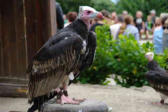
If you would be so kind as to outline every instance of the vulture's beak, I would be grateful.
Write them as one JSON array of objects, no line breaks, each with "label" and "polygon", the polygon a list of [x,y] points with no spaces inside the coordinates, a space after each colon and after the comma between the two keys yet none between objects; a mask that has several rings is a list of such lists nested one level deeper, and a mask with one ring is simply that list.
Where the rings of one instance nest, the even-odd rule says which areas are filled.
[{"label": "vulture's beak", "polygon": [[103,17],[102,13],[101,12],[97,12],[97,11],[93,13],[90,15],[91,20],[92,19],[97,18],[102,19]]},{"label": "vulture's beak", "polygon": [[100,19],[103,19],[103,14],[100,12],[99,11],[96,17]]}]

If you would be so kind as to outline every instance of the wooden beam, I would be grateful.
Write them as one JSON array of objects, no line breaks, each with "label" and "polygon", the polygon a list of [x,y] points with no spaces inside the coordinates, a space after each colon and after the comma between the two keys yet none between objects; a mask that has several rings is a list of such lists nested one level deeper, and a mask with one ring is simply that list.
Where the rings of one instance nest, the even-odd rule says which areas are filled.
[{"label": "wooden beam", "polygon": [[18,84],[6,83],[0,83],[0,96],[3,97],[10,97],[8,96],[13,97],[27,97],[26,92],[27,94],[27,86],[22,84]]}]

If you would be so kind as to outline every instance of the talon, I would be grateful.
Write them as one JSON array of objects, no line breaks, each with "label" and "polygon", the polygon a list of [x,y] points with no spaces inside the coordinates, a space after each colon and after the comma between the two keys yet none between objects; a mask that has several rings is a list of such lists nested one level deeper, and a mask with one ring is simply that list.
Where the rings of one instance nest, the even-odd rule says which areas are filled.
[{"label": "talon", "polygon": [[85,98],[81,99],[77,99],[73,98],[74,102],[75,101],[81,102],[80,103],[85,101],[87,99]]}]

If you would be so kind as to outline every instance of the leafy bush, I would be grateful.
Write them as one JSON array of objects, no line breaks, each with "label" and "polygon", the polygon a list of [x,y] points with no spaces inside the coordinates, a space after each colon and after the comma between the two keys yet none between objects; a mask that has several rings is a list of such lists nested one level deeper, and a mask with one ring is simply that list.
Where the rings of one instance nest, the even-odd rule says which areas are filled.
[{"label": "leafy bush", "polygon": [[113,59],[111,63],[112,66],[110,67],[113,69],[113,73],[116,74],[117,74],[115,79],[118,84],[120,84],[125,87],[129,87],[133,85],[139,87],[143,85],[147,84],[147,82],[145,79],[144,74],[147,70],[146,66],[147,62],[147,61],[144,56],[146,52],[151,50],[152,46],[150,43],[143,44],[142,46],[135,40],[133,36],[130,35],[129,37],[124,36],[120,36],[120,40],[115,44],[112,45],[112,59]]},{"label": "leafy bush", "polygon": [[167,70],[168,70],[168,49],[165,50],[163,55],[155,55],[154,59],[157,60],[157,61],[161,67]]},{"label": "leafy bush", "polygon": [[[105,84],[104,81],[108,78],[110,74],[116,74],[115,77],[116,82],[121,85],[125,87],[135,86],[139,87],[148,84],[144,76],[144,74],[147,70],[146,65],[147,65],[147,61],[145,57],[144,57],[146,52],[153,51],[153,44],[152,44],[148,42],[141,45],[135,40],[133,36],[130,35],[129,37],[121,35],[118,37],[121,38],[117,41],[113,40],[110,34],[109,30],[109,26],[104,25],[106,26],[97,27],[96,29],[97,39],[97,48],[94,62],[92,66],[88,69],[86,71],[82,72],[80,78],[79,76],[79,81],[82,83],[101,84]],[[159,63],[162,67],[166,68],[168,64],[166,64],[166,59],[168,59],[168,51],[162,56],[155,56],[155,58]]]},{"label": "leafy bush", "polygon": [[109,62],[111,62],[111,58],[110,54],[111,55],[109,47],[110,47],[109,44],[112,40],[112,38],[110,34],[109,27],[110,26],[100,26],[102,27],[98,27],[96,28],[97,40],[97,46],[96,53],[93,65],[87,70],[81,73],[81,76],[79,78],[80,82],[83,83],[101,84],[103,84],[105,80],[109,75],[111,72],[112,71],[110,65],[109,67]]}]

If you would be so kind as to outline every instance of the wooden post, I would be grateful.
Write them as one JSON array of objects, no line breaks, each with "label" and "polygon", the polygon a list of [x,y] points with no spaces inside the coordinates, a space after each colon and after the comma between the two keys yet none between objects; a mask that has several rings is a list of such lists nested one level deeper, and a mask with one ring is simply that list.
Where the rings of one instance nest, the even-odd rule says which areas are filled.
[{"label": "wooden post", "polygon": [[[13,93],[17,93],[20,94],[18,90],[17,92],[17,87],[20,91],[21,90],[23,86],[18,86],[23,84],[26,86],[26,74],[25,74],[27,63],[26,53],[26,49],[25,42],[26,44],[25,30],[24,11],[24,4],[23,0],[1,0],[0,3],[0,70],[0,96],[19,96]],[[21,84],[21,80],[20,82],[21,79],[23,83]],[[16,85],[17,83],[17,86],[15,86]]]},{"label": "wooden post", "polygon": [[7,0],[3,1],[4,0],[0,1],[1,6],[0,9],[0,50],[1,54],[0,61],[0,69],[1,67],[0,73],[0,77],[13,77],[17,78],[17,77],[21,78],[25,78],[26,77],[25,73],[26,65],[27,65],[26,60],[26,53],[25,40],[26,42],[25,34],[24,15],[23,4],[23,0]]},{"label": "wooden post", "polygon": [[[0,96],[25,96],[27,84],[27,80],[26,71],[28,63],[29,62],[30,62],[33,56],[39,49],[50,37],[56,33],[56,15],[55,0],[0,0],[0,92]],[[5,87],[7,89],[4,91]]]},{"label": "wooden post", "polygon": [[32,58],[35,54],[42,46],[48,39],[49,38],[56,32],[56,22],[55,16],[56,14],[54,5],[53,5],[55,1],[53,0],[25,0],[26,16],[26,31],[27,41],[28,57],[29,63],[32,59]]}]

